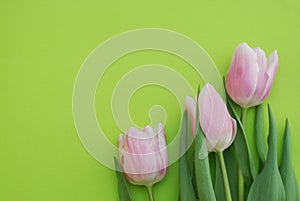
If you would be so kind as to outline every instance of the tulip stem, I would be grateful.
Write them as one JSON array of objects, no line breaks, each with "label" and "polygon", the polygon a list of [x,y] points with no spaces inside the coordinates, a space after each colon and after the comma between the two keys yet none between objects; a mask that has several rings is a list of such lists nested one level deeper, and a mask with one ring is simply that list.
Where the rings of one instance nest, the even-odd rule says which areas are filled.
[{"label": "tulip stem", "polygon": [[153,190],[152,189],[152,185],[150,186],[146,186],[148,195],[148,201],[154,201]]},{"label": "tulip stem", "polygon": [[245,129],[246,116],[247,114],[247,108],[242,108],[241,111],[241,122]]},{"label": "tulip stem", "polygon": [[230,188],[227,174],[225,163],[224,159],[223,152],[219,152],[218,154],[219,162],[221,170],[222,180],[223,180],[223,184],[225,195],[226,201],[232,201]]},{"label": "tulip stem", "polygon": [[[244,179],[240,166],[238,166],[238,200],[240,201],[244,201],[244,194],[245,188]],[[247,113],[247,108],[242,108],[241,111],[241,122],[244,128],[245,128],[246,117]]]},{"label": "tulip stem", "polygon": [[244,201],[244,180],[242,172],[240,166],[238,166],[238,200],[240,201]]}]

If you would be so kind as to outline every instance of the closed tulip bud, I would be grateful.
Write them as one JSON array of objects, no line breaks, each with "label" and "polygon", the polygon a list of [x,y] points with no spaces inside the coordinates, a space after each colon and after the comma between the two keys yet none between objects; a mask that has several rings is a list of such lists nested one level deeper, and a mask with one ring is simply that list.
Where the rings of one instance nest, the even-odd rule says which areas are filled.
[{"label": "closed tulip bud", "polygon": [[247,108],[261,104],[268,96],[271,90],[274,80],[278,66],[278,57],[276,49],[267,59],[265,52],[259,48],[251,48],[245,43],[241,43],[236,49],[234,53],[230,67],[226,77],[226,88],[228,93],[232,100],[244,108]]},{"label": "closed tulip bud", "polygon": [[165,132],[162,124],[158,124],[157,129],[154,129],[148,126],[140,130],[132,127],[123,135],[122,133],[119,137],[119,147],[120,161],[125,174],[127,178],[132,184],[150,186],[162,180],[166,174],[168,163],[168,156],[167,152]]},{"label": "closed tulip bud", "polygon": [[[230,146],[235,138],[236,134],[236,122],[230,115],[228,111],[225,103],[221,97],[216,91],[211,84],[206,84],[201,91],[198,99],[199,117],[200,125],[206,138],[206,142],[208,151],[221,152]],[[196,100],[190,97],[186,97],[186,108],[192,125],[192,129],[195,134],[196,130]]]}]

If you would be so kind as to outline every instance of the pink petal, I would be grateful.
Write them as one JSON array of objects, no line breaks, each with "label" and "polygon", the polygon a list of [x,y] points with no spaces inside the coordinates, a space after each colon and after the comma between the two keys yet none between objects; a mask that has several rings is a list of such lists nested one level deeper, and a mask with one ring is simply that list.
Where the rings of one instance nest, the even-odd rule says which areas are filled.
[{"label": "pink petal", "polygon": [[192,131],[195,136],[196,128],[196,100],[188,96],[186,97],[186,101],[185,103],[187,112],[192,126]]},{"label": "pink petal", "polygon": [[212,85],[208,84],[207,83],[201,91],[199,97],[199,103],[198,101],[199,106],[200,124],[203,131],[206,137],[206,138],[211,146],[207,146],[210,147],[215,147],[219,141],[222,136],[222,132],[224,125],[226,121],[226,106],[220,95],[215,90]]},{"label": "pink petal", "polygon": [[247,107],[247,105],[254,93],[256,89],[257,78],[259,70],[259,67],[257,61],[257,54],[245,43],[241,43],[236,49],[228,72],[226,78],[226,88],[229,95],[234,101],[243,107]]},{"label": "pink petal", "polygon": [[266,83],[265,89],[263,93],[263,96],[261,97],[261,101],[265,100],[268,96],[271,90],[275,77],[278,67],[278,55],[276,50],[272,52],[272,54],[268,57],[267,64],[267,71],[268,79]]},{"label": "pink petal", "polygon": [[148,126],[140,130],[131,127],[125,135],[120,135],[119,140],[119,150],[121,161],[122,166],[124,170],[126,176],[129,180],[132,183],[140,185],[151,185],[161,180],[164,176],[166,172],[168,164],[168,158],[166,146],[165,132],[162,124],[159,124],[156,130]]},{"label": "pink petal", "polygon": [[157,127],[158,138],[159,148],[160,151],[166,151],[166,136],[164,128],[162,124],[160,122]]},{"label": "pink petal", "polygon": [[267,59],[265,53],[262,49],[258,48],[257,48],[252,49],[256,52],[257,56],[257,60],[259,68],[259,72],[258,74],[256,88],[255,92],[252,97],[248,104],[248,107],[254,106],[259,104],[262,102],[260,101],[263,95],[266,85],[268,79],[267,68]]},{"label": "pink petal", "polygon": [[156,153],[160,155],[161,156],[156,158],[158,158],[157,163],[157,169],[158,173],[155,180],[158,182],[159,181],[165,176],[167,170],[168,164],[168,156],[166,144],[166,137],[164,128],[162,124],[158,124],[157,129],[158,135],[159,149],[159,153]]},{"label": "pink petal", "polygon": [[257,47],[258,48],[253,48],[253,51],[256,53],[257,57],[257,63],[260,70],[261,71],[262,69],[266,69],[267,67],[267,58],[265,53],[262,49]]},{"label": "pink petal", "polygon": [[132,127],[131,126],[125,134],[126,135],[128,135],[134,138],[139,138],[140,136],[141,131],[139,129]]},{"label": "pink petal", "polygon": [[124,135],[122,134],[120,134],[118,140],[118,145],[119,149],[123,149],[124,147],[123,139]]},{"label": "pink petal", "polygon": [[143,134],[144,135],[139,138],[144,137],[145,137],[145,139],[153,138],[156,134],[157,136],[157,134],[153,128],[149,126],[144,127],[143,130],[142,128]]},{"label": "pink petal", "polygon": [[231,117],[228,112],[226,120],[226,122],[222,131],[222,136],[215,147],[215,150],[218,151],[223,151],[229,147],[232,143],[235,138],[236,134],[236,121],[232,118]]}]

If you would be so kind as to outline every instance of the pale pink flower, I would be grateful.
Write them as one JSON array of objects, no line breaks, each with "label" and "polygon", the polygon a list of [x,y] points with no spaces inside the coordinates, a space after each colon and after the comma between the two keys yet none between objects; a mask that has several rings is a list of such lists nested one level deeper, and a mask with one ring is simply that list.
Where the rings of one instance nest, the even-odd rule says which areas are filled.
[{"label": "pale pink flower", "polygon": [[277,50],[273,51],[267,59],[265,52],[259,48],[251,48],[245,43],[241,43],[236,49],[233,56],[231,64],[226,77],[226,88],[229,95],[231,99],[242,107],[247,108],[261,104],[268,96],[271,90],[277,70],[278,66],[278,59]]},{"label": "pale pink flower", "polygon": [[158,182],[163,179],[166,173],[168,165],[168,157],[166,143],[165,131],[162,124],[158,124],[157,128],[154,129],[148,126],[140,130],[132,127],[126,133],[119,136],[119,147],[120,161],[125,174],[128,180],[132,183],[137,185],[141,185],[150,186]]},{"label": "pale pink flower", "polygon": [[[225,103],[221,97],[216,91],[212,85],[206,84],[201,91],[198,98],[199,117],[200,125],[206,138],[206,142],[208,151],[220,152],[224,150],[230,146],[235,138],[236,134],[236,122],[230,115],[228,111]],[[196,100],[190,97],[186,97],[186,109],[190,119],[192,128],[194,135],[196,131]]]}]

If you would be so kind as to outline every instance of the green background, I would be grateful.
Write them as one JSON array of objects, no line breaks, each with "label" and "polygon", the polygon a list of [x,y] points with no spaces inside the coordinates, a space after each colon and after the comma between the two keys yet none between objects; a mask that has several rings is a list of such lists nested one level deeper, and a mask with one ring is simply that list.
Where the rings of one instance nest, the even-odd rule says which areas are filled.
[{"label": "green background", "polygon": [[[300,99],[299,92],[300,81],[299,77],[300,27],[300,4],[298,0],[253,1],[233,0],[224,2],[216,0],[208,1],[199,0],[195,1],[122,0],[102,1],[54,0],[6,1],[2,0],[0,4],[0,173],[0,201],[65,201],[69,200],[76,201],[117,200],[117,186],[114,172],[101,165],[91,157],[82,145],[77,135],[72,116],[72,92],[76,76],[84,59],[98,44],[115,35],[132,29],[153,27],[169,29],[186,35],[198,42],[212,57],[222,75],[226,73],[235,47],[245,40],[250,46],[260,46],[269,54],[276,48],[279,54],[280,64],[271,95],[267,100],[273,107],[281,142],[285,117],[289,116],[292,132],[292,144],[293,162],[298,180],[300,180],[300,162],[296,157],[300,152],[300,147],[296,144],[300,141],[299,106]],[[145,51],[122,58],[105,76],[99,84],[96,100],[96,107],[99,121],[106,132],[109,139],[115,144],[119,131],[113,123],[109,109],[109,99],[105,96],[110,94],[112,88],[120,75],[138,64],[156,63],[169,65],[185,76],[194,87],[202,80],[192,72],[184,70],[187,65],[177,57],[159,52]],[[172,95],[158,87],[147,87],[135,94],[130,105],[132,117],[141,127],[150,121],[145,115],[149,107],[155,103],[165,105],[168,116],[166,128],[168,143],[172,139],[179,125],[179,108]],[[176,200],[178,191],[177,164],[170,167],[165,179],[154,187],[156,200]],[[130,186],[137,201],[146,199],[146,191],[142,188]],[[247,123],[249,142],[253,142],[251,123]],[[253,120],[253,111],[248,115],[249,122]],[[118,72],[118,66],[128,66]],[[279,150],[283,146],[279,142]]]}]

